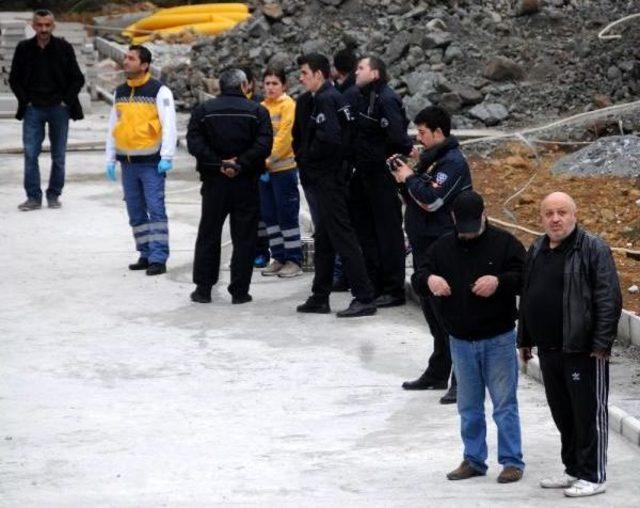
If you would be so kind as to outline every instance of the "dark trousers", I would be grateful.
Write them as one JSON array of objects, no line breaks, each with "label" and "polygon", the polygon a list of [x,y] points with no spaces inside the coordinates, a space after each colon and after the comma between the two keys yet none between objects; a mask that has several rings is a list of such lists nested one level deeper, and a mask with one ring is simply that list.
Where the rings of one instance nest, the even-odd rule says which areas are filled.
[{"label": "dark trousers", "polygon": [[376,295],[387,294],[404,299],[405,291],[405,249],[402,225],[402,209],[397,184],[385,166],[362,169],[357,169],[350,183],[350,203],[353,222],[365,259],[367,270]]},{"label": "dark trousers", "polygon": [[41,152],[45,134],[45,123],[48,127],[51,153],[51,170],[46,195],[47,199],[56,198],[61,194],[65,181],[65,160],[69,120],[69,114],[67,106],[59,105],[58,106],[44,107],[28,106],[23,120],[23,138],[25,167],[24,178],[24,187],[28,198],[37,201],[42,201],[41,179],[38,159]]},{"label": "dark trousers", "polygon": [[[448,381],[452,368],[452,363],[449,342],[449,336],[444,326],[440,316],[439,307],[440,301],[435,297],[421,297],[421,304],[422,310],[434,340],[434,350],[428,361],[427,369],[423,375],[435,381]],[[432,243],[436,241],[438,237],[421,237],[417,238],[409,238],[412,248],[414,270],[421,266],[426,262],[427,252]],[[456,382],[453,378],[452,382]]]},{"label": "dark trousers", "polygon": [[350,220],[347,201],[347,173],[341,168],[327,167],[318,171],[309,180],[309,188],[307,193],[317,205],[317,219],[314,238],[315,242],[314,254],[315,274],[312,289],[313,294],[322,298],[328,298],[332,290],[335,255],[340,254],[346,276],[350,283],[353,296],[359,301],[366,302],[373,300],[373,289],[368,277],[362,252]]},{"label": "dark trousers", "polygon": [[[307,182],[303,183],[301,182],[311,217],[314,229],[317,229],[317,224],[319,220],[318,204],[316,199],[312,194],[310,186]],[[336,255],[334,263],[334,279],[345,277],[342,261],[339,255]]]},{"label": "dark trousers", "polygon": [[270,256],[268,235],[266,229],[266,225],[263,221],[259,221],[258,233],[255,253],[256,257],[261,255],[265,257],[265,259],[269,260]]},{"label": "dark trousers", "polygon": [[608,433],[608,418],[609,360],[593,358],[588,354],[565,354],[559,350],[540,350],[539,354],[540,364],[547,399],[553,419],[561,435],[561,456],[567,474],[594,483],[602,483],[606,481],[606,472]]},{"label": "dark trousers", "polygon": [[259,217],[259,198],[257,182],[252,178],[241,176],[230,178],[222,176],[203,182],[201,189],[202,201],[201,218],[196,242],[193,275],[193,282],[207,290],[218,282],[220,263],[222,230],[226,217],[230,216],[230,230],[233,247],[231,262],[231,280],[227,290],[233,295],[240,296],[248,293],[252,275]]}]

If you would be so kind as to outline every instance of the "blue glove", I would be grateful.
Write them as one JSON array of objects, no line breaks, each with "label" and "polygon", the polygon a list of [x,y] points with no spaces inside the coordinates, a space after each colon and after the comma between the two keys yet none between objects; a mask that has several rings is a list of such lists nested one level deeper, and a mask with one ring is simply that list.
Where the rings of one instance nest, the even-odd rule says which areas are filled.
[{"label": "blue glove", "polygon": [[172,161],[168,159],[163,159],[159,162],[158,167],[158,173],[161,174],[169,172],[172,168]]},{"label": "blue glove", "polygon": [[106,166],[106,176],[108,180],[115,182],[116,180],[116,163],[114,162],[108,162]]},{"label": "blue glove", "polygon": [[265,183],[269,182],[270,181],[270,177],[269,172],[265,172],[260,176],[260,180]]}]

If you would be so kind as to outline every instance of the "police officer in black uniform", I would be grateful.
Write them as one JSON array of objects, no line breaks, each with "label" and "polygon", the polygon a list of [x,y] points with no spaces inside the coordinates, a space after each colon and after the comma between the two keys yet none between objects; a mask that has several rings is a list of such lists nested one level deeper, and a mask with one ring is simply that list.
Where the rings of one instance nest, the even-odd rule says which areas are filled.
[{"label": "police officer in black uniform", "polygon": [[[418,131],[417,139],[426,149],[422,152],[415,172],[402,162],[395,162],[393,175],[398,183],[404,184],[403,192],[406,204],[405,227],[412,248],[414,269],[419,271],[426,265],[428,248],[442,235],[454,230],[451,209],[454,199],[463,191],[473,189],[468,165],[457,140],[451,133],[451,119],[447,111],[438,106],[429,106],[419,112],[414,121]],[[429,359],[427,369],[417,380],[404,382],[402,388],[409,390],[446,389],[452,368],[448,334],[440,317],[438,298],[432,295],[422,299],[422,309],[434,339],[434,351]],[[453,375],[451,388],[440,401],[444,404],[456,402],[456,383]]]},{"label": "police officer in black uniform", "polygon": [[197,159],[197,170],[202,181],[202,210],[195,250],[193,279],[197,289],[190,295],[193,301],[201,303],[211,302],[211,288],[218,281],[220,262],[221,236],[224,221],[229,214],[233,251],[231,262],[231,279],[228,290],[232,297],[232,303],[239,304],[251,301],[249,290],[252,274],[259,216],[258,176],[265,170],[265,161],[271,153],[273,141],[273,132],[269,112],[262,106],[246,98],[248,82],[243,70],[230,69],[220,73],[220,96],[197,106],[193,111],[189,122],[187,136],[188,151]]},{"label": "police officer in black uniform", "polygon": [[306,106],[309,118],[297,117],[295,121],[304,123],[302,128],[294,126],[294,132],[303,139],[295,141],[294,148],[305,182],[317,204],[318,221],[316,225],[314,258],[315,264],[315,275],[311,295],[305,303],[297,307],[298,312],[330,313],[329,298],[332,286],[335,252],[341,256],[354,298],[348,308],[337,313],[338,317],[352,317],[376,314],[373,290],[366,271],[363,256],[350,221],[347,202],[347,186],[349,169],[344,160],[346,135],[353,119],[349,106],[330,80],[330,61],[323,55],[313,53],[298,58],[301,84],[311,93]]},{"label": "police officer in black uniform", "polygon": [[355,171],[351,181],[351,211],[356,231],[363,250],[369,275],[377,297],[375,302],[378,307],[390,307],[405,304],[405,248],[402,224],[402,205],[397,184],[385,161],[393,154],[412,155],[413,143],[407,133],[408,121],[400,98],[387,84],[388,78],[384,61],[374,56],[368,56],[359,61],[356,73],[356,83],[360,91],[355,112],[357,126],[353,151]]}]

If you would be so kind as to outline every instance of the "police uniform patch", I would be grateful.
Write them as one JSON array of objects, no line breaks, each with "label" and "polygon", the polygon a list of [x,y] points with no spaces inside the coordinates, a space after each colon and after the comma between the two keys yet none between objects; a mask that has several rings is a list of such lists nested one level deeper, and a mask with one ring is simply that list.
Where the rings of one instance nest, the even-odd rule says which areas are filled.
[{"label": "police uniform patch", "polygon": [[325,114],[321,113],[316,117],[316,122],[318,125],[324,123],[326,120]]},{"label": "police uniform patch", "polygon": [[340,109],[339,111],[347,122],[351,122],[355,120],[355,118],[352,113],[350,107],[347,105]]},{"label": "police uniform patch", "polygon": [[386,118],[382,117],[380,120],[380,125],[382,128],[386,128],[389,126],[389,122]]},{"label": "police uniform patch", "polygon": [[436,175],[436,183],[439,185],[443,185],[446,181],[448,179],[448,175],[446,173],[438,172]]}]

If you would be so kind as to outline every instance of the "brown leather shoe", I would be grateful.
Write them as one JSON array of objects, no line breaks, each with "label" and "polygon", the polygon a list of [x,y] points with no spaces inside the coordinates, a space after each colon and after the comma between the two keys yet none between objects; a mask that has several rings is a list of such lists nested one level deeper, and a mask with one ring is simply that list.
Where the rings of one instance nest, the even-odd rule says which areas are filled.
[{"label": "brown leather shoe", "polygon": [[465,459],[458,467],[458,468],[452,471],[447,474],[447,478],[450,480],[462,480],[467,479],[478,476],[484,476],[484,474],[471,466]]},{"label": "brown leather shoe", "polygon": [[523,476],[523,471],[513,466],[506,466],[499,475],[497,479],[497,483],[510,483],[519,481]]}]

